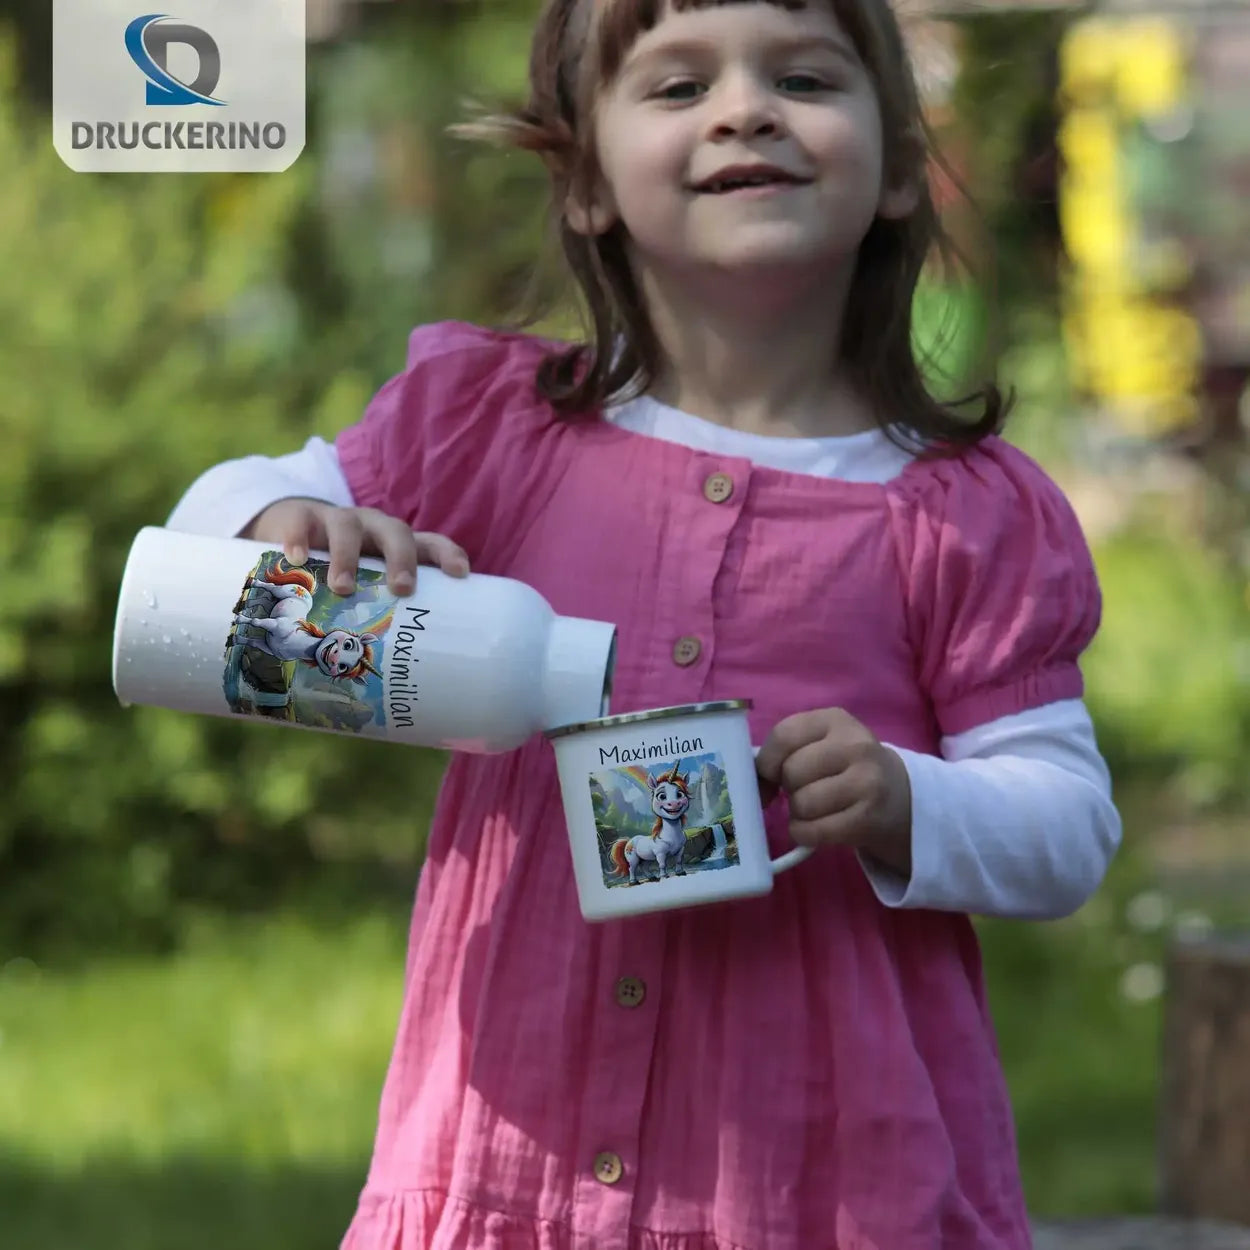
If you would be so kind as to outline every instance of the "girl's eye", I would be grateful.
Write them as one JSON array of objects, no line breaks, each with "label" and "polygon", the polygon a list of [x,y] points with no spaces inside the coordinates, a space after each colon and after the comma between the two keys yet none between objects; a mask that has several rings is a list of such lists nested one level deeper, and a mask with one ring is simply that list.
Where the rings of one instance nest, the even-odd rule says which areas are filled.
[{"label": "girl's eye", "polygon": [[675,101],[686,101],[696,98],[706,90],[702,84],[693,80],[684,80],[671,83],[660,89],[656,94],[660,99]]},{"label": "girl's eye", "polygon": [[797,73],[784,76],[779,82],[783,89],[789,91],[800,94],[808,94],[828,89],[828,85],[822,80],[811,74]]}]

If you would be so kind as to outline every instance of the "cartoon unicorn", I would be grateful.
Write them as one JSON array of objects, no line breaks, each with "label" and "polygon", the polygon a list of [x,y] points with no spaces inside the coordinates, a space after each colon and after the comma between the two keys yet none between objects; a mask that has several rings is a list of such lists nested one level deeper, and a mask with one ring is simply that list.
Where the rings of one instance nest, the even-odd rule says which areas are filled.
[{"label": "cartoon unicorn", "polygon": [[246,636],[237,631],[229,638],[228,645],[252,647],[267,653],[282,661],[295,660],[315,668],[332,680],[349,680],[364,685],[366,672],[382,676],[373,665],[372,646],[380,640],[374,633],[357,633],[341,629],[324,631],[306,619],[312,607],[316,580],[307,569],[291,567],[283,559],[266,578],[248,579],[247,588],[257,587],[267,591],[274,597],[274,604],[268,617],[233,616],[236,626],[252,626],[264,631],[263,637]]},{"label": "cartoon unicorn", "polygon": [[672,858],[677,875],[685,875],[683,860],[686,845],[685,824],[691,801],[688,785],[689,777],[679,773],[680,763],[678,759],[670,772],[647,778],[652,797],[651,806],[657,818],[650,836],[643,835],[616,840],[610,851],[612,862],[620,874],[628,873],[631,885],[638,883],[637,868],[642,860],[656,860],[663,878],[669,877],[668,864]]}]

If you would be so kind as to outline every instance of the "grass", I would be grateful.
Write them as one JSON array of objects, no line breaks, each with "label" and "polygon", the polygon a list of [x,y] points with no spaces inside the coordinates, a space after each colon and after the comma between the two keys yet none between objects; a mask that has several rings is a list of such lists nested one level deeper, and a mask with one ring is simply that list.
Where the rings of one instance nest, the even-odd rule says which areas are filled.
[{"label": "grass", "polygon": [[319,1168],[308,1166],[246,1168],[226,1160],[199,1156],[166,1159],[157,1166],[145,1166],[130,1157],[101,1158],[72,1173],[15,1160],[0,1162],[0,1244],[7,1250],[236,1250],[335,1250],[348,1221],[362,1177],[358,1167]]},{"label": "grass", "polygon": [[364,1179],[380,1087],[395,1027],[401,989],[403,925],[398,919],[374,918],[331,932],[318,932],[288,919],[227,928],[206,923],[175,958],[101,962],[78,974],[46,975],[20,960],[6,966],[0,979],[0,1244],[10,1250],[302,1250],[336,1246]]},{"label": "grass", "polygon": [[1128,964],[1125,944],[1108,939],[1105,908],[1095,903],[1093,916],[1043,927],[999,922],[981,925],[992,1008],[1015,1112],[1026,1194],[1032,1213],[1049,1217],[1149,1212],[1156,1202],[1155,1098],[1158,1068],[1159,999],[1130,997],[1122,987]]}]

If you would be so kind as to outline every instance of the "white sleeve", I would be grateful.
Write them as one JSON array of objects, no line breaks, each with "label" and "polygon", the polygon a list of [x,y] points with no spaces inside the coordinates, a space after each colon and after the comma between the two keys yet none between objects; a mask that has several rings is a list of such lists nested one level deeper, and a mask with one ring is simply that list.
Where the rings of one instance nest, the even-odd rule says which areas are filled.
[{"label": "white sleeve", "polygon": [[1054,919],[1076,912],[1100,884],[1121,841],[1121,820],[1112,800],[1109,772],[1096,744],[1094,728],[1083,701],[1074,698],[1006,717],[941,740],[942,758],[895,748],[907,768],[912,790],[912,873],[906,879],[864,856],[859,859],[879,900],[888,907],[936,909],[1023,919]]},{"label": "white sleeve", "polygon": [[300,451],[274,458],[255,455],[225,462],[207,470],[190,486],[169,517],[167,529],[218,536],[238,536],[263,509],[284,498],[297,497],[315,498],[342,507],[354,507],[354,500],[332,444],[320,438],[311,438]]}]

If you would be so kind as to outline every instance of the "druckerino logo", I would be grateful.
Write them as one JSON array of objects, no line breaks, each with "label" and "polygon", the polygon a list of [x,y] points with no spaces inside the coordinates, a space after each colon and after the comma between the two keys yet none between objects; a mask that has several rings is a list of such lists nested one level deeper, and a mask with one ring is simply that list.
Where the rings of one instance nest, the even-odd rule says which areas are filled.
[{"label": "druckerino logo", "polygon": [[125,0],[54,0],[54,136],[57,149],[70,168],[86,171],[202,172],[219,171],[276,171],[289,167],[304,146],[305,75],[304,0],[256,0],[244,7],[227,0],[188,0],[184,14],[124,14]]},{"label": "druckerino logo", "polygon": [[[207,31],[187,23],[179,22],[165,15],[146,15],[133,20],[125,30],[125,46],[132,60],[147,79],[146,100],[147,105],[174,105],[205,104],[220,106],[226,103],[211,96],[220,79],[221,57],[218,44]],[[198,73],[193,83],[182,82],[169,71],[168,50],[173,43],[187,45],[198,58]]]}]

